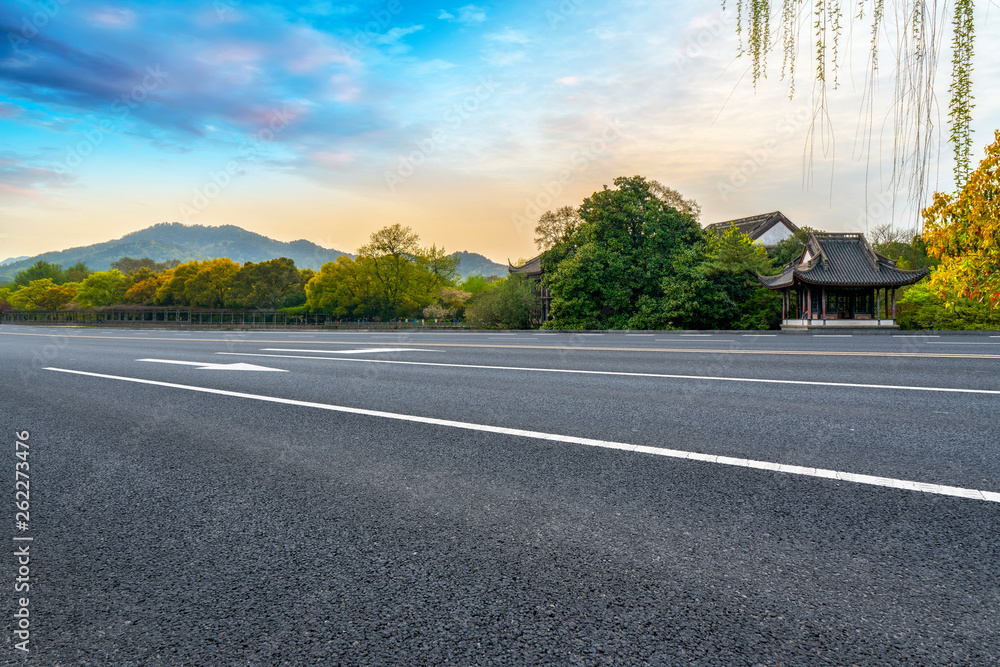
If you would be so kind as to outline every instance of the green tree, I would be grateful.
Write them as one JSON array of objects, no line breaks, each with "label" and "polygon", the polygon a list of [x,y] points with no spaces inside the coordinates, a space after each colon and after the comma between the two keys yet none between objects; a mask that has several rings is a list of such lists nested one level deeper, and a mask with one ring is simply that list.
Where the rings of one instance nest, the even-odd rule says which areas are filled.
[{"label": "green tree", "polygon": [[489,289],[485,289],[469,299],[466,305],[466,321],[470,325],[482,328],[525,329],[537,326],[540,316],[540,306],[534,282],[520,274],[512,274],[506,278],[495,282]]},{"label": "green tree", "polygon": [[605,188],[585,199],[579,209],[583,223],[572,233],[543,254],[544,279],[552,293],[551,312],[553,320],[545,325],[554,328],[624,328],[637,311],[638,305],[663,296],[662,282],[674,273],[674,262],[676,254],[691,245],[705,245],[703,232],[691,213],[680,212],[664,200],[661,185],[636,176],[615,178],[616,189]]},{"label": "green tree", "polygon": [[[258,263],[246,262],[233,277],[229,294],[229,305],[239,308],[272,309],[284,306],[298,305],[305,301],[303,277],[292,259],[283,257]],[[290,303],[296,300],[300,303]],[[301,293],[301,299],[297,298]]]},{"label": "green tree", "polygon": [[49,279],[55,284],[61,284],[66,282],[66,273],[59,264],[54,264],[40,260],[30,267],[19,272],[14,277],[13,283],[19,286],[26,286],[33,281],[45,279]]},{"label": "green tree", "polygon": [[115,269],[104,272],[92,273],[82,281],[76,295],[77,300],[83,307],[102,307],[117,304],[124,303],[129,281],[123,273]]},{"label": "green tree", "polygon": [[807,226],[802,226],[793,235],[784,239],[767,251],[774,267],[779,269],[801,257],[809,238],[809,235],[816,230]]},{"label": "green tree", "polygon": [[313,311],[330,313],[338,317],[368,318],[379,314],[378,287],[374,280],[370,258],[359,257],[356,261],[345,255],[332,262],[325,263],[316,275],[309,280],[305,287],[308,307]]},{"label": "green tree", "polygon": [[92,273],[85,263],[81,261],[69,267],[65,272],[65,282],[69,282],[80,283]]},{"label": "green tree", "polygon": [[1000,311],[994,309],[986,302],[981,302],[954,293],[942,295],[930,286],[929,280],[925,279],[914,285],[904,288],[904,292],[897,301],[897,320],[901,329],[966,330],[1000,330]]},{"label": "green tree", "polygon": [[463,291],[475,295],[484,290],[490,287],[490,283],[485,277],[475,275],[477,276],[468,276],[458,287]]},{"label": "green tree", "polygon": [[540,251],[548,250],[565,238],[573,234],[576,229],[582,222],[577,209],[571,206],[565,206],[553,211],[547,211],[541,215],[535,228],[535,237],[534,242]]},{"label": "green tree", "polygon": [[778,293],[763,286],[757,277],[761,275],[772,275],[774,271],[771,259],[764,248],[733,225],[723,233],[709,238],[709,249],[705,261],[706,275],[727,297],[730,305],[728,311],[719,312],[720,318],[714,328],[728,328],[744,330],[752,330],[776,328],[780,325],[781,299]]}]

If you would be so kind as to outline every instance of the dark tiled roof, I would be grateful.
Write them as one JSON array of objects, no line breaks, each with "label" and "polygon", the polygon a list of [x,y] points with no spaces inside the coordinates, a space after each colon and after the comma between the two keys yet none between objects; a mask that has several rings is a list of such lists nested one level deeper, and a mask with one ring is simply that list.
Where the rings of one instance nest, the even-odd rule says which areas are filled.
[{"label": "dark tiled roof", "polygon": [[511,274],[520,273],[525,274],[530,277],[536,277],[541,276],[542,272],[541,263],[541,254],[535,257],[530,259],[523,265],[519,267],[515,267],[508,262],[508,273]]},{"label": "dark tiled roof", "polygon": [[716,231],[720,234],[734,224],[740,232],[755,240],[765,233],[769,229],[780,222],[785,223],[793,232],[798,230],[797,226],[779,211],[771,212],[743,218],[709,224],[705,229]]},{"label": "dark tiled roof", "polygon": [[896,262],[874,251],[862,234],[812,233],[806,245],[812,258],[805,262],[794,262],[785,266],[780,274],[773,276],[761,276],[760,281],[769,288],[776,289],[792,286],[796,281],[814,285],[871,287],[897,287],[917,282],[928,273],[928,269],[906,270],[897,268]]}]

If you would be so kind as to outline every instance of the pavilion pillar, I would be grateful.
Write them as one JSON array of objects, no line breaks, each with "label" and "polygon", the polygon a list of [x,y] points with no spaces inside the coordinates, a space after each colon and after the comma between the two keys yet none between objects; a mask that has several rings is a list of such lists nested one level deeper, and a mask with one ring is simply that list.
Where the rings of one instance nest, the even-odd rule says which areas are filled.
[{"label": "pavilion pillar", "polygon": [[896,290],[897,289],[893,288],[891,298],[891,317],[894,321],[896,318]]},{"label": "pavilion pillar", "polygon": [[807,315],[807,319],[810,320],[812,319],[812,289],[810,285],[807,289],[807,309],[806,307]]},{"label": "pavilion pillar", "polygon": [[821,319],[825,320],[826,316],[826,290],[824,285],[821,289]]}]

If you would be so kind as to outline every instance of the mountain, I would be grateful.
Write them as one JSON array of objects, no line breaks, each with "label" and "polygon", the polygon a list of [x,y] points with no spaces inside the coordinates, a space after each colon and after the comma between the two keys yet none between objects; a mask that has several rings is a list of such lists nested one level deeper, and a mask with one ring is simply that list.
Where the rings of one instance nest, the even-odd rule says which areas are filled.
[{"label": "mountain", "polygon": [[[240,264],[248,261],[259,262],[280,257],[293,258],[297,267],[319,270],[322,265],[343,255],[354,255],[333,249],[327,249],[306,240],[283,242],[231,225],[216,226],[188,225],[174,222],[158,224],[126,235],[119,239],[60,251],[49,252],[31,257],[14,257],[0,263],[0,282],[9,281],[19,272],[41,260],[67,268],[79,262],[84,262],[91,271],[107,271],[112,263],[124,257],[141,258],[148,257],[159,263],[175,259],[183,262],[221,257],[227,257]],[[461,280],[473,275],[489,276],[494,275],[503,276],[507,275],[507,267],[475,252],[461,251],[452,254],[460,258],[459,272]]]},{"label": "mountain", "polygon": [[508,266],[495,262],[480,254],[466,251],[460,251],[451,254],[454,256],[458,256],[460,260],[459,270],[461,282],[470,276],[476,275],[485,277],[492,276],[506,276],[508,272]]},{"label": "mountain", "polygon": [[27,258],[15,258],[11,263],[0,266],[0,282],[12,279],[16,273],[40,260],[68,267],[83,261],[92,272],[109,270],[111,263],[127,256],[138,259],[148,257],[160,263],[174,259],[184,262],[196,259],[201,260],[219,257],[227,257],[241,264],[247,261],[259,262],[281,257],[292,258],[298,268],[311,268],[317,270],[324,264],[348,253],[325,248],[306,240],[282,242],[230,225],[217,226],[189,225],[174,222],[158,224],[126,235],[119,239],[55,252],[49,252]]}]

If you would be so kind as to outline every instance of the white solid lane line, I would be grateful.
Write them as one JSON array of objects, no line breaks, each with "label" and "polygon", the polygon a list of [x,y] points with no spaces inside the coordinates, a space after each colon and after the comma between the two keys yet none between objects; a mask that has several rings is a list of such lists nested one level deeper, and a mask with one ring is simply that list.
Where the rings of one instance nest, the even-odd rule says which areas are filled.
[{"label": "white solid lane line", "polygon": [[50,367],[45,370],[212,394],[382,418],[439,426],[619,450],[740,467],[759,469],[789,474],[851,482],[861,484],[966,498],[1000,503],[1000,493],[974,489],[940,485],[817,468],[813,468],[664,448],[636,445],[618,442],[449,420],[305,401],[225,390]]},{"label": "white solid lane line", "polygon": [[340,350],[294,349],[263,348],[264,351],[297,352],[319,353],[326,354],[359,354],[389,352],[440,352],[443,350],[431,350],[412,348],[376,348],[345,350]]},{"label": "white solid lane line", "polygon": [[516,367],[484,365],[373,359],[325,357],[227,352],[215,352],[220,355],[262,357],[354,362],[359,363],[371,363],[499,370],[616,376],[739,382],[856,388],[889,389],[954,393],[965,393],[995,395],[1000,395],[1000,390],[994,390],[871,384],[752,378],[645,373],[616,371],[605,371],[574,369],[560,369],[536,367]]},{"label": "white solid lane line", "polygon": [[1000,345],[1000,342],[987,341],[979,342],[971,342],[949,341],[929,341],[925,344],[932,345],[936,344],[939,345]]}]

